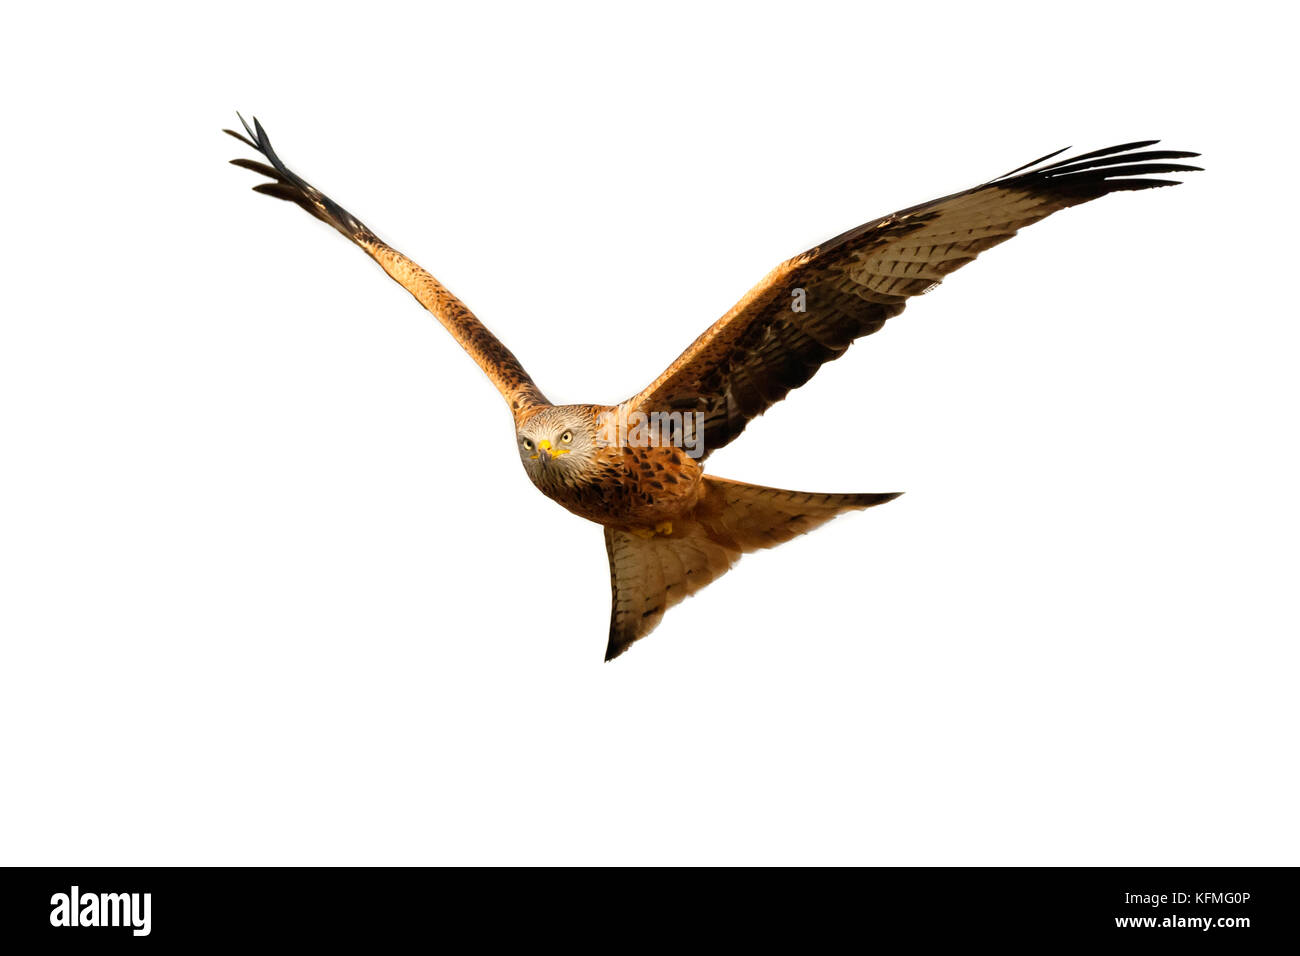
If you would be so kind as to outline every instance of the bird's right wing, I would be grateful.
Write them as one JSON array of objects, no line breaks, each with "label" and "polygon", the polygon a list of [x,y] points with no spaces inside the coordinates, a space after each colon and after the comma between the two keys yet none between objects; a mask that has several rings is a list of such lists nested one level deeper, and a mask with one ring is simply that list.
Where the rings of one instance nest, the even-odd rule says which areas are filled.
[{"label": "bird's right wing", "polygon": [[393,278],[437,318],[488,376],[509,404],[517,423],[535,408],[549,404],[517,359],[477,318],[463,303],[430,274],[409,258],[386,244],[356,218],[287,168],[275,153],[261,124],[255,119],[251,130],[241,117],[247,136],[229,129],[223,131],[261,152],[271,165],[243,158],[230,161],[235,165],[263,174],[274,181],[253,187],[256,191],[297,204],[344,235],[363,249]]}]

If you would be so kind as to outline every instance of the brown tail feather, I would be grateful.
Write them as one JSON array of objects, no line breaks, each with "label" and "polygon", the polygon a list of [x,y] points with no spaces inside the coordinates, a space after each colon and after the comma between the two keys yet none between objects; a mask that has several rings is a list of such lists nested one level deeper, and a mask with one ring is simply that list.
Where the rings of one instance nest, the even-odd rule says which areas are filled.
[{"label": "brown tail feather", "polygon": [[611,660],[658,625],[666,610],[721,576],[745,553],[777,545],[822,525],[842,512],[875,506],[898,497],[898,493],[823,494],[789,491],[705,476],[705,493],[692,516],[656,530],[606,528],[605,537],[610,564],[613,600],[606,660]]}]

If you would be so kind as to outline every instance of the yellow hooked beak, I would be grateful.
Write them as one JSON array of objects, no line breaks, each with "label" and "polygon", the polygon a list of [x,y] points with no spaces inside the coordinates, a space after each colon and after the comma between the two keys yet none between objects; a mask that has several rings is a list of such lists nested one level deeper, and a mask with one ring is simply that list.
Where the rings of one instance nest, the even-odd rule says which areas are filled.
[{"label": "yellow hooked beak", "polygon": [[537,460],[543,451],[551,458],[555,458],[570,453],[571,449],[553,449],[551,443],[547,440],[543,439],[538,442],[537,446],[539,450],[539,454],[530,455],[530,460]]}]

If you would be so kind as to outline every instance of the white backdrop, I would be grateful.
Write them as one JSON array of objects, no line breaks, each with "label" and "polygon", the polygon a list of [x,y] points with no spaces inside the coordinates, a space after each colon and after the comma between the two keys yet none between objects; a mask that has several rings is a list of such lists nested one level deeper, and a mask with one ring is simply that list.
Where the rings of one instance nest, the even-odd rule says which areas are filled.
[{"label": "white backdrop", "polygon": [[[6,97],[0,531],[0,862],[33,864],[368,863],[819,863],[1296,864],[1297,321],[1292,296],[1295,140],[1286,37],[1263,4],[1176,7],[999,5],[537,6],[283,6],[229,2],[209,15],[142,5],[12,13],[0,66]],[[906,497],[742,562],[619,660],[604,666],[609,581],[600,531],[540,497],[518,466],[505,406],[448,335],[356,248],[294,207],[250,192],[258,178],[225,162],[250,151],[219,133],[238,109],[261,117],[285,161],[442,279],[520,356],[553,401],[618,401],[640,388],[777,262],[859,222],[979,182],[1062,145],[1084,150],[1147,137],[1203,152],[1206,170],[1179,188],[1111,198],[1058,215],[984,256],[770,412],[708,465],[723,476],[813,491],[907,491]]]}]

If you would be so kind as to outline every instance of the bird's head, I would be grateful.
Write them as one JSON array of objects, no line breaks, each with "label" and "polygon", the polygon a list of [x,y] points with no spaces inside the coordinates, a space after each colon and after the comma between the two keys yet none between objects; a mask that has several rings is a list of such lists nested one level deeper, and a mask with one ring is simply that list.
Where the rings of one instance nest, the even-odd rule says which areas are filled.
[{"label": "bird's head", "polygon": [[597,429],[591,408],[586,406],[550,406],[532,416],[519,427],[517,435],[517,446],[523,465],[535,483],[544,485],[571,482],[591,464],[598,450]]}]

